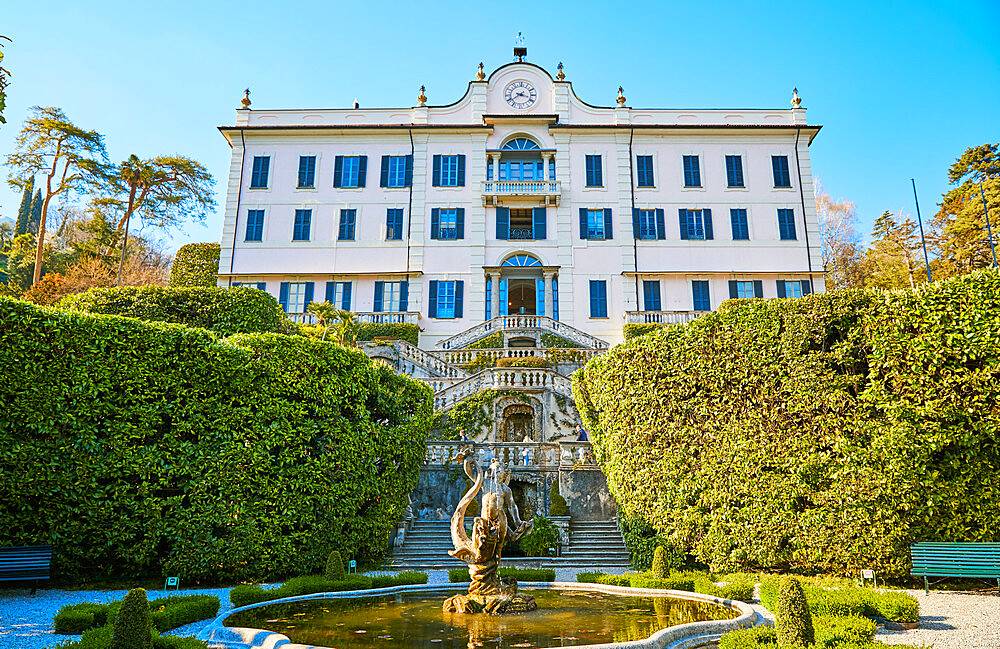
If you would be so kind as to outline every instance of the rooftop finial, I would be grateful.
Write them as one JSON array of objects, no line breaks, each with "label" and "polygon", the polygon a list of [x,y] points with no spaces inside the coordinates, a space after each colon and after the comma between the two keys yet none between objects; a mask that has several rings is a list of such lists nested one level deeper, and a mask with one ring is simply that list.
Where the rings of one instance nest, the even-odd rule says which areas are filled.
[{"label": "rooftop finial", "polygon": [[476,76],[477,80],[481,81],[485,79],[484,65],[483,62],[480,62],[478,68],[477,74]]},{"label": "rooftop finial", "polygon": [[619,85],[618,92],[618,96],[615,101],[618,103],[619,107],[625,107],[626,99],[623,93],[623,87]]},{"label": "rooftop finial", "polygon": [[514,54],[516,62],[522,62],[527,53],[527,51],[522,33],[519,31],[514,44]]},{"label": "rooftop finial", "polygon": [[791,105],[793,109],[797,109],[801,107],[801,99],[798,94],[796,86],[793,90],[793,95],[791,101]]},{"label": "rooftop finial", "polygon": [[565,79],[565,75],[563,71],[563,63],[559,61],[558,67],[557,65],[558,71],[556,76],[557,80],[561,81]]},{"label": "rooftop finial", "polygon": [[243,109],[249,109],[251,104],[250,98],[250,89],[246,88],[244,92],[244,96],[241,101]]},{"label": "rooftop finial", "polygon": [[418,104],[420,107],[425,106],[427,99],[425,95],[425,86],[421,85],[420,89],[420,93],[417,98],[419,103]]}]

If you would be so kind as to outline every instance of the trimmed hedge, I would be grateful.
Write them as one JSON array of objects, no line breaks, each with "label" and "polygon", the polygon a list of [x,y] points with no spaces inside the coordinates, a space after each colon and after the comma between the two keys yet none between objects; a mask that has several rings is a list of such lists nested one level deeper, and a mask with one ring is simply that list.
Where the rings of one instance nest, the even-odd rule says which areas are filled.
[{"label": "trimmed hedge", "polygon": [[548,332],[544,332],[540,334],[540,341],[543,347],[548,348],[559,348],[563,349],[582,348],[582,346],[564,337]]},{"label": "trimmed hedge", "polygon": [[286,332],[288,321],[274,297],[263,291],[248,287],[224,288],[187,288],[143,286],[133,287],[94,288],[81,293],[65,297],[58,303],[57,307],[97,314],[126,316],[146,321],[169,322],[208,329],[222,336],[240,333]]},{"label": "trimmed hedge", "polygon": [[338,592],[427,583],[428,578],[425,573],[413,572],[403,572],[396,575],[381,575],[373,577],[351,574],[340,580],[332,581],[323,576],[305,576],[292,578],[277,588],[265,589],[257,585],[239,585],[230,590],[230,600],[235,608],[281,598],[327,592]]},{"label": "trimmed hedge", "polygon": [[851,573],[869,567],[889,577],[907,577],[911,541],[1000,541],[1000,436],[1000,344],[1000,273],[984,271],[899,292],[849,291],[810,295],[802,299],[733,300],[685,325],[670,326],[614,348],[573,375],[574,398],[624,518],[640,518],[713,570],[768,569],[799,572]]},{"label": "trimmed hedge", "polygon": [[649,572],[639,573],[627,573],[620,575],[608,575],[598,571],[577,573],[577,581],[583,583],[596,583],[637,588],[685,590],[727,599],[748,602],[752,601],[755,585],[755,580],[736,575],[720,576],[718,580],[729,582],[722,586],[718,586],[713,582],[713,578],[709,573],[695,571],[674,573],[665,578],[657,577]]},{"label": "trimmed hedge", "polygon": [[221,247],[219,243],[193,243],[185,245],[178,249],[171,267],[169,283],[170,287],[216,287]]},{"label": "trimmed hedge", "polygon": [[568,505],[566,500],[559,491],[559,482],[558,477],[553,479],[550,489],[550,503],[548,511],[549,516],[553,517],[560,516],[568,516]]},{"label": "trimmed hedge", "polygon": [[[151,613],[153,625],[160,633],[197,621],[215,617],[218,612],[220,604],[218,597],[210,595],[192,595],[159,598],[148,602]],[[56,634],[79,634],[89,629],[102,627],[114,621],[123,600],[117,600],[104,604],[86,602],[63,606],[54,617],[54,626]]]},{"label": "trimmed hedge", "polygon": [[368,360],[363,353],[333,344],[274,334],[239,334],[219,343],[210,332],[176,325],[58,310],[0,297],[0,498],[0,524],[10,545],[54,544],[53,572],[63,577],[169,574],[192,580],[262,579],[321,571],[332,548],[349,554],[365,565],[380,558],[418,477],[431,413],[431,389]]},{"label": "trimmed hedge", "polygon": [[550,363],[546,358],[529,356],[527,357],[503,357],[496,359],[495,366],[500,367],[542,368],[546,368],[550,367]]},{"label": "trimmed hedge", "polygon": [[361,323],[357,338],[357,342],[368,341],[372,341],[377,339],[396,340],[403,340],[415,346],[419,345],[419,335],[420,329],[416,324],[404,323]]},{"label": "trimmed hedge", "polygon": [[807,605],[805,595],[800,583],[793,577],[786,577],[781,580],[775,610],[775,626],[777,630],[778,644],[783,646],[800,647],[806,647],[814,643],[815,637],[811,613]]},{"label": "trimmed hedge", "polygon": [[[913,596],[901,591],[880,591],[867,588],[853,587],[824,588],[809,584],[807,579],[802,585],[810,611],[817,616],[860,616],[885,619],[895,622],[915,622],[919,620],[919,603]],[[761,604],[773,612],[778,604],[780,588],[780,579],[770,577],[762,580],[760,592]]]},{"label": "trimmed hedge", "polygon": [[[818,648],[843,649],[873,649],[890,646],[873,640],[877,625],[873,622],[865,618],[853,616],[826,616],[814,619],[815,633],[815,644],[810,646]],[[730,632],[721,637],[718,644],[719,649],[778,649],[778,632],[775,627],[759,626]],[[919,649],[911,645],[893,645],[894,649]]]},{"label": "trimmed hedge", "polygon": [[128,592],[122,601],[117,614],[112,625],[112,636],[109,649],[152,649],[152,639],[154,631],[153,623],[150,614],[150,609],[145,590],[141,588],[136,588]]},{"label": "trimmed hedge", "polygon": [[[498,571],[499,576],[505,578],[513,578],[520,582],[555,582],[555,571],[552,569],[536,569],[505,567],[501,567]],[[449,582],[456,583],[470,582],[471,579],[467,568],[454,568],[449,570]]]},{"label": "trimmed hedge", "polygon": [[626,342],[646,335],[669,326],[668,324],[656,323],[628,323],[623,326],[623,334]]}]

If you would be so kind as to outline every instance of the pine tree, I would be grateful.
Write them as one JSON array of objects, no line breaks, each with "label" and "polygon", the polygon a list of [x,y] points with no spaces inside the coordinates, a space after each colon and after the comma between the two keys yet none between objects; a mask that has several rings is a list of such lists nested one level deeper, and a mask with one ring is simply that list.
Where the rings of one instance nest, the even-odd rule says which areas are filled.
[{"label": "pine tree", "polygon": [[31,204],[31,211],[28,223],[28,232],[37,235],[41,221],[43,201],[40,189],[36,191],[33,201]]},{"label": "pine tree", "polygon": [[912,288],[921,282],[926,281],[926,276],[922,271],[921,264],[920,242],[916,223],[911,219],[886,211],[873,223],[872,242],[866,253],[866,262],[870,273],[865,284],[880,288],[889,289]]},{"label": "pine tree", "polygon": [[34,188],[34,176],[29,176],[24,188],[16,222],[15,231],[15,236],[26,233],[30,216],[32,203],[32,195]]}]

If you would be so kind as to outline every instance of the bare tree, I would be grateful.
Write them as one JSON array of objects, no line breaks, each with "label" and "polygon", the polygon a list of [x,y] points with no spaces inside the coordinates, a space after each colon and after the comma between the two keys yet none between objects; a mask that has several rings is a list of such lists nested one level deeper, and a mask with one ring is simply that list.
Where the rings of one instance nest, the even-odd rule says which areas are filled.
[{"label": "bare tree", "polygon": [[816,187],[816,206],[819,222],[822,257],[827,276],[828,288],[844,289],[861,287],[865,284],[864,253],[860,237],[856,230],[857,218],[854,202],[843,199],[835,202],[824,189],[817,178]]}]

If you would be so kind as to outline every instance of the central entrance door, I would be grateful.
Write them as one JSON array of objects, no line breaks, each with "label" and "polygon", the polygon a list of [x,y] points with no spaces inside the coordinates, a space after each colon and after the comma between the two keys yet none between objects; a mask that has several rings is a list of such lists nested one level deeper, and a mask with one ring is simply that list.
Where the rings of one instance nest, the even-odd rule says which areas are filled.
[{"label": "central entrance door", "polygon": [[536,279],[508,279],[508,315],[536,315]]}]

